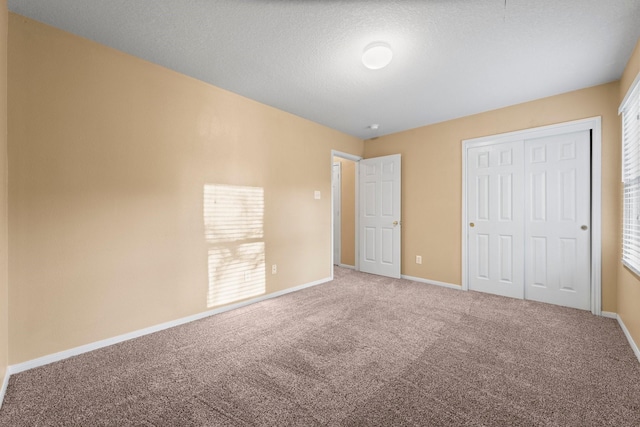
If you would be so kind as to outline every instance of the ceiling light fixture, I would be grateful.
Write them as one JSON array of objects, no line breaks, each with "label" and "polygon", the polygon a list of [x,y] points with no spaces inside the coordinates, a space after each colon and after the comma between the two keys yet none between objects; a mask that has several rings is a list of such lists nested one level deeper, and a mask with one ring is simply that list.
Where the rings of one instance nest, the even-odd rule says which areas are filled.
[{"label": "ceiling light fixture", "polygon": [[374,70],[383,68],[389,64],[393,56],[393,52],[388,44],[384,42],[375,42],[366,46],[363,52],[362,59],[363,64],[368,68]]}]

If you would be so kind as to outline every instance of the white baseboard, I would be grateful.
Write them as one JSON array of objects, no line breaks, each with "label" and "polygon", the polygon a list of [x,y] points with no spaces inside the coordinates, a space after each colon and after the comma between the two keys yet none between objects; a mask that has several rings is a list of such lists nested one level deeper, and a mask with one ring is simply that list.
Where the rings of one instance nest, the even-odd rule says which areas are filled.
[{"label": "white baseboard", "polygon": [[633,339],[633,338],[627,328],[623,321],[619,315],[616,315],[617,320],[627,339],[639,362],[640,362],[640,350],[638,346]]},{"label": "white baseboard", "polygon": [[448,288],[452,289],[461,290],[461,286],[444,282],[437,281],[433,280],[424,279],[422,278],[405,275],[401,275],[401,278],[417,282],[429,284]]},{"label": "white baseboard", "polygon": [[287,294],[330,281],[330,277],[319,280],[284,290],[260,296],[256,298],[227,306],[203,312],[128,333],[77,347],[9,366],[7,370],[7,382],[9,374],[14,374],[59,361],[108,346],[163,330],[208,317],[214,315]]},{"label": "white baseboard", "polygon": [[0,388],[0,407],[1,409],[3,403],[5,394],[8,386],[10,374],[11,374],[9,369],[7,368],[6,372],[5,373],[4,379]]},{"label": "white baseboard", "polygon": [[602,317],[614,319],[618,319],[618,317],[617,313],[612,312],[602,311],[601,314]]}]

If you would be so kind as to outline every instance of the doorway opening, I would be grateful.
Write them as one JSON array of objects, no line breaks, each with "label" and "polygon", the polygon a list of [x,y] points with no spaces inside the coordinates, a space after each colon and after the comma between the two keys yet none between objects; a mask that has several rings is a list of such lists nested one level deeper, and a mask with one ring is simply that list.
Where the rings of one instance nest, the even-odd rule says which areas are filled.
[{"label": "doorway opening", "polygon": [[360,157],[334,151],[332,151],[332,266],[338,266],[353,269],[357,269],[357,194],[357,174]]},{"label": "doorway opening", "polygon": [[[378,275],[401,278],[401,155],[397,154],[371,158],[364,160],[358,156],[332,151],[331,156],[332,177],[331,252],[331,268],[336,265]],[[349,176],[353,170],[353,179]]]}]

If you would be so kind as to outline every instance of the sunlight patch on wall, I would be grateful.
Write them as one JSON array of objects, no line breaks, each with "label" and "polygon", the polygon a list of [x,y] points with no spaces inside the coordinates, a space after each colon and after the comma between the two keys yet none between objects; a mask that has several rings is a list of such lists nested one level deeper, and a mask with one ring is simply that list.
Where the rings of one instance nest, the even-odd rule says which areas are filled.
[{"label": "sunlight patch on wall", "polygon": [[204,211],[205,237],[210,246],[208,252],[208,269],[209,283],[207,299],[207,306],[212,307],[264,294],[266,281],[264,233],[264,192],[263,188],[223,185],[204,185]]}]

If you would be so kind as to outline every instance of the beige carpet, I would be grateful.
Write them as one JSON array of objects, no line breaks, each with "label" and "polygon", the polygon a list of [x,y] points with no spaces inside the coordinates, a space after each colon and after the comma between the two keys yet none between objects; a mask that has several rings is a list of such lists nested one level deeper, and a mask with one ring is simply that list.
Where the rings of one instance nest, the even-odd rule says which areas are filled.
[{"label": "beige carpet", "polygon": [[337,268],[335,281],[11,376],[0,418],[1,426],[291,426],[394,426],[640,426],[640,366],[617,323],[582,311],[470,292],[463,292],[402,280],[388,279]]}]

